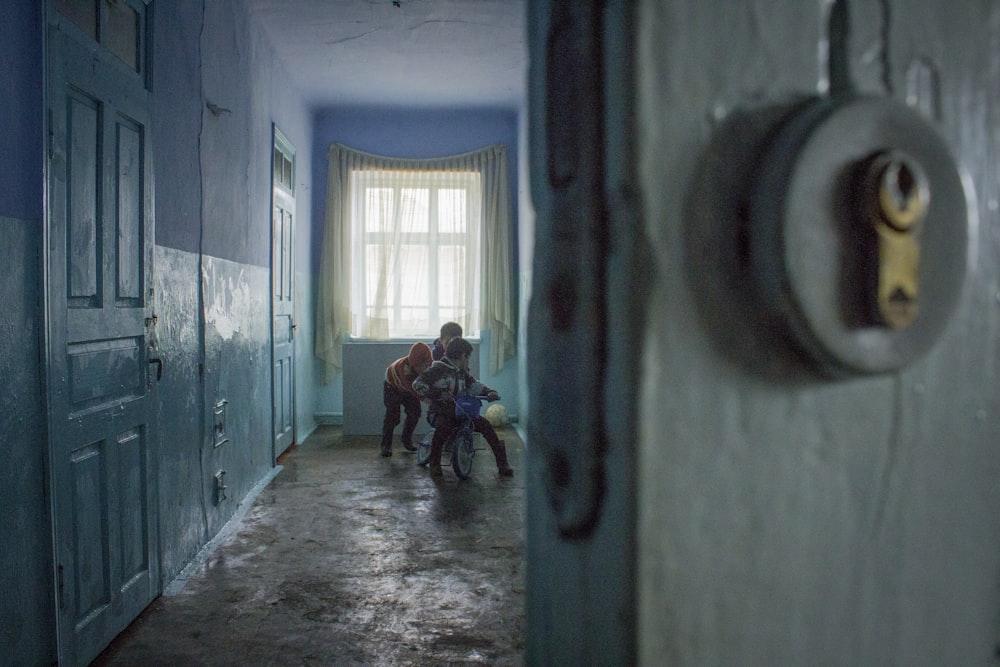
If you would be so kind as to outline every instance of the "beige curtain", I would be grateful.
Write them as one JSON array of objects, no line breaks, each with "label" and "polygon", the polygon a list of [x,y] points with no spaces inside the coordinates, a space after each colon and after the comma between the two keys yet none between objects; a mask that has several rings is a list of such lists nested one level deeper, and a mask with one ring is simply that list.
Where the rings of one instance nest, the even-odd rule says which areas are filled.
[{"label": "beige curtain", "polygon": [[[379,170],[398,172],[404,171],[473,172],[481,174],[482,233],[479,239],[478,255],[471,258],[482,263],[480,284],[454,285],[457,291],[475,291],[466,302],[469,306],[452,316],[467,332],[477,328],[490,331],[489,369],[495,375],[516,351],[512,301],[510,247],[511,225],[506,149],[501,143],[465,154],[433,159],[406,159],[377,156],[335,144],[330,146],[324,233],[317,298],[316,353],[325,362],[327,379],[342,368],[342,343],[352,331],[366,338],[385,339],[388,331],[383,313],[384,305],[385,274],[395,270],[401,260],[398,252],[386,251],[368,266],[384,273],[373,282],[379,291],[375,298],[379,305],[372,313],[352,312],[352,257],[358,257],[352,236],[352,217],[351,184],[352,172]],[[405,235],[408,223],[404,211],[391,234]],[[435,332],[440,323],[435,322],[428,330]]]}]

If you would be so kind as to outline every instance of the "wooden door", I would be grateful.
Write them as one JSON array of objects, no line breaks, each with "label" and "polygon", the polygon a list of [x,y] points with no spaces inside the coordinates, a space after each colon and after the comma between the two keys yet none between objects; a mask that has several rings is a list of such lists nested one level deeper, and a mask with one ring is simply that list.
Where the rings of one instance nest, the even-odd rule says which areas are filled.
[{"label": "wooden door", "polygon": [[65,665],[87,664],[159,594],[153,449],[156,439],[148,341],[156,322],[152,310],[153,215],[146,47],[147,5],[142,1],[53,0],[47,19],[49,140],[47,169],[48,199],[46,238],[48,258],[46,273],[49,431],[59,661]]},{"label": "wooden door", "polygon": [[[532,193],[536,216],[531,299],[526,345],[530,402],[527,512],[526,659],[528,665],[570,664],[631,665],[637,663],[635,583],[636,526],[634,473],[637,432],[633,412],[638,402],[640,345],[632,344],[642,329],[642,283],[649,278],[640,263],[640,242],[634,230],[639,223],[629,184],[636,166],[631,157],[630,15],[633,2],[609,3],[587,0],[529,0],[527,21],[530,56],[530,136]],[[612,400],[596,389],[614,387]]]},{"label": "wooden door", "polygon": [[278,128],[274,127],[272,185],[272,312],[273,316],[272,355],[274,454],[275,459],[294,442],[294,333],[296,326],[294,320],[294,290],[293,237],[295,206],[294,189],[295,149]]}]

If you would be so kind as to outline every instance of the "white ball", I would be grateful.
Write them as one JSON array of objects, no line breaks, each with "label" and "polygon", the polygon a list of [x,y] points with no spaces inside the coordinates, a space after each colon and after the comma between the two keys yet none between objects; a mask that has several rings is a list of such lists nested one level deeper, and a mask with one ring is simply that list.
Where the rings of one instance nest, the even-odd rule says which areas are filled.
[{"label": "white ball", "polygon": [[509,416],[506,407],[500,403],[493,403],[486,408],[485,417],[490,424],[495,428],[505,426],[509,424]]}]

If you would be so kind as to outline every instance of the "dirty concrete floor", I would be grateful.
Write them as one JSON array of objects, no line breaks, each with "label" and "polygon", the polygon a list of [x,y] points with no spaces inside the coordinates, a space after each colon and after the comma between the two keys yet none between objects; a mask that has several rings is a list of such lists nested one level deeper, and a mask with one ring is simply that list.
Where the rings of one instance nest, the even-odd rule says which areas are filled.
[{"label": "dirty concrete floor", "polygon": [[524,445],[513,428],[499,429],[515,471],[514,478],[498,478],[492,454],[480,440],[471,478],[460,482],[446,465],[443,479],[432,479],[396,441],[391,459],[378,456],[378,437],[344,437],[339,427],[324,426],[280,459],[283,470],[262,490],[242,520],[201,564],[177,595],[159,597],[92,665],[522,665],[524,634]]}]

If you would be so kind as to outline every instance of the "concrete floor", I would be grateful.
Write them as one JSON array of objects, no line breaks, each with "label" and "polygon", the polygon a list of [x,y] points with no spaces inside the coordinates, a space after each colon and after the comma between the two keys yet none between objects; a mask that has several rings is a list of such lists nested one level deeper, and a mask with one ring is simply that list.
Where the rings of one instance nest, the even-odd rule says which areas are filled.
[{"label": "concrete floor", "polygon": [[213,552],[196,561],[196,569],[177,594],[160,596],[92,665],[521,665],[524,645],[524,445],[513,428],[498,430],[507,445],[514,478],[498,478],[493,455],[481,441],[470,480],[459,481],[448,466],[442,479],[432,479],[396,441],[392,458],[379,457],[377,437],[343,437],[340,427],[322,427],[278,462],[285,467],[260,493],[241,521],[227,532]]}]

